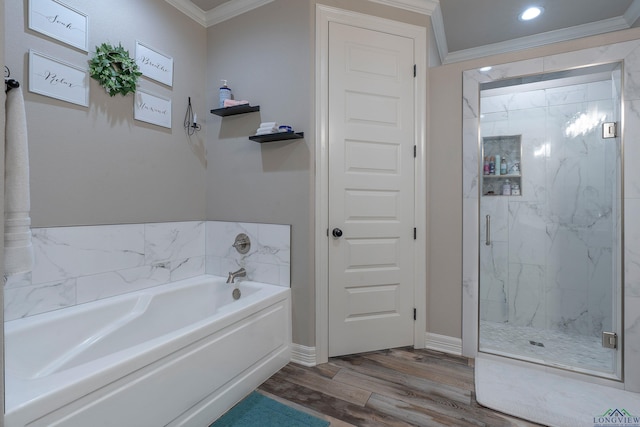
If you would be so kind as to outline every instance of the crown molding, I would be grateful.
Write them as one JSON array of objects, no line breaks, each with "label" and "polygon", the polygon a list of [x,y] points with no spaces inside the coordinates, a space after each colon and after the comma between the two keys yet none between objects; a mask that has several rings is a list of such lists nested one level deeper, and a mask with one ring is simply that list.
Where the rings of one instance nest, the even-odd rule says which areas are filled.
[{"label": "crown molding", "polygon": [[164,0],[203,26],[207,28],[219,23],[225,21],[234,17],[272,2],[274,0],[235,0],[224,3],[206,12],[198,7],[189,0]]},{"label": "crown molding", "polygon": [[571,40],[614,31],[628,29],[629,25],[623,16],[586,24],[515,39],[474,48],[466,49],[448,53],[441,63],[446,64],[474,59],[499,54],[532,48],[559,42]]},{"label": "crown molding", "polygon": [[201,25],[206,27],[206,16],[205,12],[194,4],[189,0],[164,0],[186,15],[197,22]]},{"label": "crown molding", "polygon": [[623,16],[630,28],[633,25],[640,16],[640,0],[634,0],[625,12]]},{"label": "crown molding", "polygon": [[209,27],[255,9],[272,2],[274,0],[233,0],[222,4],[211,10],[206,13],[206,27]]},{"label": "crown molding", "polygon": [[418,13],[427,15],[431,15],[435,8],[439,6],[439,0],[370,0],[370,1],[381,4]]},{"label": "crown molding", "polygon": [[431,22],[436,44],[441,62],[447,57],[448,53],[448,45],[447,43],[444,25],[443,18],[441,10],[439,3],[433,11],[431,15]]}]

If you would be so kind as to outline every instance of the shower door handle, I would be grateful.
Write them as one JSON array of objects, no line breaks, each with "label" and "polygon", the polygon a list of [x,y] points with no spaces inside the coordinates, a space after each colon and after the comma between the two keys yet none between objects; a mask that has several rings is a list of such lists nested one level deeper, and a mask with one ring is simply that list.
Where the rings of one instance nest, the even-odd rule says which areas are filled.
[{"label": "shower door handle", "polygon": [[486,232],[485,243],[487,246],[491,245],[491,220],[490,215],[486,215]]}]

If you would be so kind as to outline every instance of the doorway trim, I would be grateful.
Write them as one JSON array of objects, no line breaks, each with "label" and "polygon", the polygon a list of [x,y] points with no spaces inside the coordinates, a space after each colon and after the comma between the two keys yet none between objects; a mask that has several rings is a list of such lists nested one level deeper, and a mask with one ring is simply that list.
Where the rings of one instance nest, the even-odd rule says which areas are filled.
[{"label": "doorway trim", "polygon": [[416,319],[414,323],[414,348],[424,348],[426,329],[426,274],[427,268],[426,231],[426,202],[427,198],[426,167],[426,48],[426,28],[317,4],[316,9],[316,54],[315,87],[316,106],[315,213],[315,254],[316,338],[316,364],[328,362],[329,330],[328,326],[329,314],[328,252],[329,242],[327,234],[329,193],[328,188],[329,167],[327,131],[328,121],[328,30],[329,22],[335,22],[367,29],[383,31],[414,39],[414,56],[417,68],[415,106],[415,141],[417,148],[414,182],[414,217],[416,230],[416,250],[414,254],[414,300],[416,311]]}]

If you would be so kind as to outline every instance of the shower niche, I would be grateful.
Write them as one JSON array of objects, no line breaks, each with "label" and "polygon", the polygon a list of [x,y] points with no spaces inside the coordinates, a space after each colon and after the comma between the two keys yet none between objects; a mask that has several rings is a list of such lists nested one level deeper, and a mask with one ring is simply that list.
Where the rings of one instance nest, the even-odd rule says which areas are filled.
[{"label": "shower niche", "polygon": [[481,172],[482,176],[482,196],[518,196],[522,195],[521,135],[503,135],[482,138],[482,158],[483,160]]}]

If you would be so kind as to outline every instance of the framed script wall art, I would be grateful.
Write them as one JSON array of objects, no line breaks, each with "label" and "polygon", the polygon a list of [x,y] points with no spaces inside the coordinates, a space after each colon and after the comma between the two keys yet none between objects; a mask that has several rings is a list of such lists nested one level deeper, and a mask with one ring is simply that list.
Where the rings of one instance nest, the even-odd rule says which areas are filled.
[{"label": "framed script wall art", "polygon": [[56,59],[33,50],[29,50],[29,91],[86,107],[89,105],[89,75],[87,70]]},{"label": "framed script wall art", "polygon": [[64,4],[56,0],[29,0],[29,15],[28,24],[30,29],[41,33],[82,50],[88,53],[88,17],[87,15]]},{"label": "framed script wall art", "polygon": [[135,94],[134,113],[134,118],[137,120],[142,121],[171,129],[171,100],[138,89]]},{"label": "framed script wall art", "polygon": [[144,76],[157,81],[171,87],[173,78],[173,58],[160,53],[141,42],[136,41],[136,62]]}]

